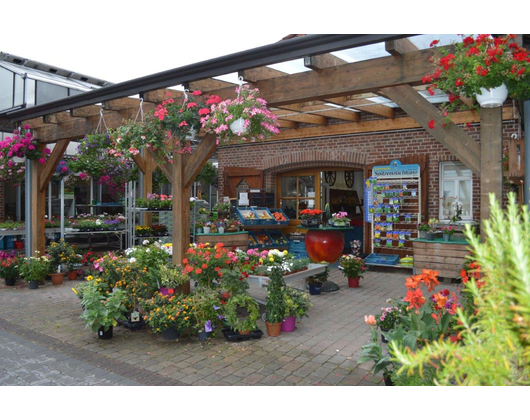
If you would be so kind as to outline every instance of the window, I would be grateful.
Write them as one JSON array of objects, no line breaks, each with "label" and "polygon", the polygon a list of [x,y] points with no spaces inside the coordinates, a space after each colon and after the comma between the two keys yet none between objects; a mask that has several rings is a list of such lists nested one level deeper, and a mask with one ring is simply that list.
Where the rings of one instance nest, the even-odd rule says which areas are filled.
[{"label": "window", "polygon": [[285,174],[278,175],[278,189],[280,200],[280,207],[291,220],[299,219],[299,212],[305,209],[315,209],[317,206],[317,199],[320,199],[320,173],[315,171],[310,173],[304,172]]},{"label": "window", "polygon": [[461,220],[472,220],[472,171],[460,162],[444,162],[440,164],[440,197],[439,220],[449,221],[456,213],[456,208],[457,204],[461,203]]}]

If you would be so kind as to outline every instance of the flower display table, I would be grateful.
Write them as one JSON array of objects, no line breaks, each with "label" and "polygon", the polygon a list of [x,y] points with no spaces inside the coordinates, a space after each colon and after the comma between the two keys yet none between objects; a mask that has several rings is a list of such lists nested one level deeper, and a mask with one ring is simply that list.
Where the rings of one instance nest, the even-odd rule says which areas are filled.
[{"label": "flower display table", "polygon": [[211,234],[213,233],[203,234],[200,233],[196,234],[197,242],[208,243],[213,244],[222,243],[224,246],[224,248],[233,249],[238,248],[244,251],[248,250],[248,239],[249,233],[246,231],[240,231],[238,232],[231,232],[219,233]]},{"label": "flower display table", "polygon": [[[294,273],[285,275],[284,280],[286,284],[298,281],[298,280],[313,276],[325,272],[325,264],[320,264],[310,263],[306,270],[298,271]],[[248,281],[255,284],[259,284],[261,287],[265,287],[269,283],[270,279],[268,276],[262,275],[249,275]]]},{"label": "flower display table", "polygon": [[433,269],[439,271],[439,276],[449,278],[458,278],[460,275],[460,271],[465,261],[465,257],[469,254],[469,243],[463,238],[453,236],[449,242],[439,238],[433,240],[421,239],[413,239],[412,241],[414,254],[413,265],[414,274],[422,272],[422,269]]},{"label": "flower display table", "polygon": [[[343,227],[322,227],[308,228],[305,238],[306,247],[309,258],[316,263],[324,261],[331,263],[336,262],[340,257],[342,255],[345,243],[344,232],[353,228],[349,226]],[[302,226],[298,226],[298,228],[305,228]]]}]

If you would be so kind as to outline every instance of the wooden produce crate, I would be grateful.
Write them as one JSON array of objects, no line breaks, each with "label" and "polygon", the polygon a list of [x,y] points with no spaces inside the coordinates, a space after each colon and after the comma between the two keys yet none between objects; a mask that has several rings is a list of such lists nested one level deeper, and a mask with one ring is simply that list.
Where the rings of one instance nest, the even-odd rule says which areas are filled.
[{"label": "wooden produce crate", "polygon": [[248,241],[249,233],[245,231],[241,232],[218,234],[197,234],[197,241],[200,242],[214,244],[218,243],[222,243],[224,248],[232,250],[238,248],[244,251],[248,250]]},{"label": "wooden produce crate", "polygon": [[469,253],[469,245],[464,240],[444,242],[442,240],[426,241],[416,239],[412,241],[414,254],[413,261],[413,266],[415,274],[420,274],[423,269],[427,269],[439,271],[439,277],[452,278],[458,278],[466,257]]}]

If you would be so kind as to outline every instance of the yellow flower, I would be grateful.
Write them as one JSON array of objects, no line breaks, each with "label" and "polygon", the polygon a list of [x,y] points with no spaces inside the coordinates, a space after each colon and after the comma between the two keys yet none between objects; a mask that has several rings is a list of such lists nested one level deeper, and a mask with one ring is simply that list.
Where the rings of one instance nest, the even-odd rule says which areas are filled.
[{"label": "yellow flower", "polygon": [[78,293],[76,289],[74,288],[72,288],[72,290],[77,296],[78,294]]},{"label": "yellow flower", "polygon": [[87,281],[92,281],[93,280],[93,276],[91,275],[90,275],[86,277]]}]

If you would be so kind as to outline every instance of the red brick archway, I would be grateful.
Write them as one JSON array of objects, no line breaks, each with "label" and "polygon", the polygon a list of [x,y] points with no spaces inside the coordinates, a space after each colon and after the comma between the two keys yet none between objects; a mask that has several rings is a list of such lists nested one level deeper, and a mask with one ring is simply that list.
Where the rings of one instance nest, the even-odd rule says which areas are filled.
[{"label": "red brick archway", "polygon": [[348,150],[304,150],[265,158],[262,162],[262,168],[264,172],[266,183],[271,189],[274,184],[274,176],[278,173],[299,169],[321,167],[334,167],[348,169],[363,169],[366,163],[366,156],[364,153]]}]

